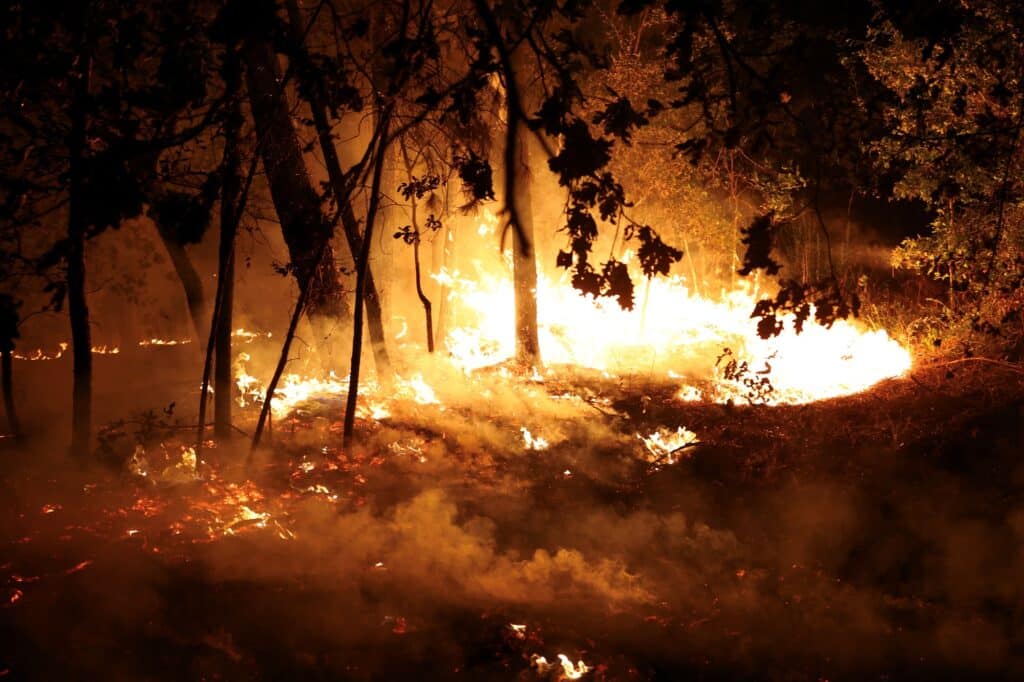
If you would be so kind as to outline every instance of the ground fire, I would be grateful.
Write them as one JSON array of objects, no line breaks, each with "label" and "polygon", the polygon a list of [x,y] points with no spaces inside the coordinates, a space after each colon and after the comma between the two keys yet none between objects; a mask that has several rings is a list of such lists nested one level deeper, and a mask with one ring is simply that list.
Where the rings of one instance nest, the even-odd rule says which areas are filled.
[{"label": "ground fire", "polygon": [[175,3],[82,0],[76,3],[9,3],[0,13],[0,370],[0,679],[377,680],[995,680],[1024,678],[1020,573],[1024,568],[1024,189],[1019,172],[1024,145],[1024,16],[1009,3],[856,1],[839,9],[796,2],[509,1],[185,0]]}]

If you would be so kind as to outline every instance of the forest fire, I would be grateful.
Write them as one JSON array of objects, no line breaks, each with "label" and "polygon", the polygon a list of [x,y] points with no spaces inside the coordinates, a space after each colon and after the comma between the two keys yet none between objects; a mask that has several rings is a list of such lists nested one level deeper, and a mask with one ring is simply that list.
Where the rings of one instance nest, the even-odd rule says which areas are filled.
[{"label": "forest fire", "polygon": [[[707,378],[715,356],[725,348],[749,368],[749,376],[760,375],[768,379],[774,390],[761,401],[772,403],[801,403],[859,392],[884,379],[900,376],[911,367],[911,354],[883,330],[868,330],[855,323],[840,320],[828,328],[812,322],[798,335],[789,317],[784,332],[767,340],[759,337],[750,313],[759,297],[753,287],[722,292],[716,301],[690,292],[681,276],[648,281],[637,310],[624,310],[611,300],[592,301],[578,295],[565,279],[555,281],[543,276],[538,279],[538,318],[542,358],[549,364],[578,366],[618,374],[657,371]],[[467,371],[506,361],[514,356],[515,338],[510,316],[514,292],[509,276],[479,271],[471,278],[443,272],[437,278],[449,288],[455,327],[444,340],[453,362]],[[748,376],[725,376],[720,371],[707,398],[714,400],[743,400],[747,392],[742,382]]]},{"label": "forest fire", "polygon": [[475,0],[417,3],[406,0],[82,0],[0,4],[0,533],[0,680],[593,680],[943,681],[1024,679],[1024,460],[1024,13],[1000,0],[849,3]]}]

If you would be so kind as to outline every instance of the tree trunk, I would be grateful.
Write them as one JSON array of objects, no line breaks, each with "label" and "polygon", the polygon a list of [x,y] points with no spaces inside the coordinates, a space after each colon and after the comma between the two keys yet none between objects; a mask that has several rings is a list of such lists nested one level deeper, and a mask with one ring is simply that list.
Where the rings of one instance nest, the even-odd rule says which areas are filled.
[{"label": "tree trunk", "polygon": [[[318,91],[314,89],[309,104],[332,190],[336,201],[344,233],[354,263],[358,262],[362,247],[362,236],[350,202],[351,190],[336,149],[326,105],[320,99]],[[391,374],[391,364],[387,350],[380,297],[371,269],[368,265],[365,284],[364,302],[368,330],[378,376],[385,376]],[[295,41],[301,40],[304,33],[301,16],[296,0],[288,0],[287,5],[290,27]]]},{"label": "tree trunk", "polygon": [[368,272],[369,252],[379,204],[381,183],[385,156],[390,142],[389,138],[390,110],[380,113],[378,147],[374,154],[374,166],[367,214],[366,229],[360,253],[356,263],[357,269],[356,302],[354,313],[354,327],[348,391],[343,427],[343,448],[347,451],[351,448],[354,432],[354,422],[358,391],[361,357],[363,299],[365,292],[366,277]]},{"label": "tree trunk", "polygon": [[18,419],[14,400],[12,350],[5,347],[0,354],[0,383],[2,383],[2,391],[9,431],[15,439],[20,439],[22,435],[20,424]]},{"label": "tree trunk", "polygon": [[258,38],[248,40],[243,50],[250,101],[256,127],[264,141],[261,146],[261,154],[275,208],[289,252],[297,282],[303,286],[311,271],[313,284],[309,293],[308,310],[311,316],[342,316],[345,312],[343,293],[329,240],[332,232],[321,211],[320,198],[312,183],[302,155],[302,146],[294,128],[285,93],[281,89],[277,58],[269,42]]},{"label": "tree trunk", "polygon": [[513,169],[505,170],[515,174],[515,192],[516,214],[519,219],[518,229],[513,236],[513,265],[516,342],[515,350],[517,363],[525,367],[535,367],[541,364],[537,317],[537,274],[532,205],[530,154],[524,129],[516,138],[517,151]]},{"label": "tree trunk", "polygon": [[233,396],[232,353],[233,299],[235,264],[234,254],[238,224],[242,212],[240,204],[241,187],[240,168],[241,163],[239,145],[242,126],[242,115],[237,94],[240,88],[240,65],[235,57],[225,64],[225,80],[229,91],[236,94],[231,101],[224,128],[225,142],[222,165],[223,173],[220,212],[220,239],[219,258],[223,290],[216,324],[214,394],[214,431],[216,439],[223,440],[230,438],[232,431],[231,419]]},{"label": "tree trunk", "polygon": [[157,231],[166,249],[184,292],[189,312],[196,334],[197,340],[202,338],[205,331],[208,327],[204,289],[202,281],[193,264],[184,246],[176,241],[160,223],[156,222]]},{"label": "tree trunk", "polygon": [[76,95],[73,107],[69,146],[70,158],[68,234],[66,253],[66,279],[73,361],[72,428],[71,451],[73,455],[83,457],[89,453],[91,442],[91,400],[92,370],[91,333],[85,285],[85,240],[89,217],[84,214],[83,199],[83,160],[86,144],[86,100],[88,96],[91,58],[80,54],[76,82]]}]

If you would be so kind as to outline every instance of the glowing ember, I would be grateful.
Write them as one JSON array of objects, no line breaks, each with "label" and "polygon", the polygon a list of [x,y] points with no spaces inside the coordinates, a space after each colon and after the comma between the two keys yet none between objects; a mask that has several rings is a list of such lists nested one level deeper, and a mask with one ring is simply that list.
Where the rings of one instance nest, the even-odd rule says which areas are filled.
[{"label": "glowing ember", "polygon": [[646,437],[639,434],[636,435],[644,444],[646,451],[646,460],[651,463],[673,464],[678,461],[683,450],[698,443],[696,434],[681,426],[675,431],[666,428],[662,428]]}]

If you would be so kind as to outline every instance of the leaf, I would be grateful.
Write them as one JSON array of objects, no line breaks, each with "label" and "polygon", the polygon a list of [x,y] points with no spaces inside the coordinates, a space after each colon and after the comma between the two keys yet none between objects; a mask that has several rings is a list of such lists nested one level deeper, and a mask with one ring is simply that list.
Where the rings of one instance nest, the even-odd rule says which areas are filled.
[{"label": "leaf", "polygon": [[572,278],[572,286],[585,295],[590,295],[596,298],[601,294],[602,286],[602,278],[594,271],[590,265],[585,263],[578,263]]},{"label": "leaf", "polygon": [[560,250],[556,257],[556,267],[567,269],[571,268],[573,264],[573,255],[571,251],[562,251]]},{"label": "leaf", "polygon": [[634,286],[626,264],[615,260],[610,260],[604,264],[602,271],[602,277],[604,284],[602,295],[616,298],[621,308],[625,310],[632,310],[634,306]]},{"label": "leaf", "polygon": [[489,162],[471,151],[466,154],[455,157],[454,162],[465,192],[471,205],[484,201],[495,199],[493,180],[493,173]]},{"label": "leaf", "polygon": [[668,276],[672,264],[681,260],[683,252],[666,244],[654,230],[648,226],[643,226],[637,231],[637,236],[641,243],[637,253],[643,272],[648,278],[657,275]]},{"label": "leaf", "polygon": [[628,99],[629,98],[621,97],[608,104],[605,109],[596,113],[593,118],[593,124],[603,124],[604,134],[613,135],[621,139],[628,145],[631,141],[631,133],[634,128],[639,128],[649,123],[649,119],[643,114],[636,111]]},{"label": "leaf", "polygon": [[594,174],[608,164],[610,157],[611,142],[603,139],[596,139],[592,136],[586,123],[577,119],[567,126],[563,133],[562,148],[557,155],[550,159],[548,163],[551,170],[558,175],[560,184],[564,186],[571,186],[574,181]]},{"label": "leaf", "polygon": [[742,243],[747,245],[742,267],[737,272],[743,276],[748,276],[755,270],[760,269],[771,275],[777,274],[781,268],[781,264],[772,259],[771,253],[774,237],[774,212],[769,212],[757,217],[748,227],[742,229]]}]

